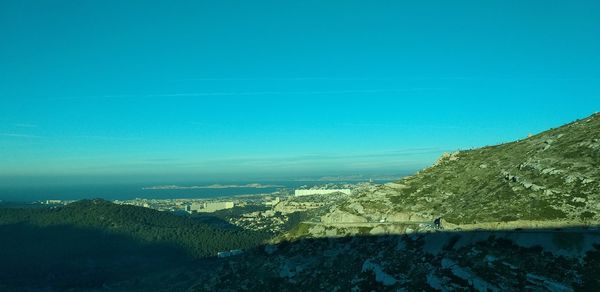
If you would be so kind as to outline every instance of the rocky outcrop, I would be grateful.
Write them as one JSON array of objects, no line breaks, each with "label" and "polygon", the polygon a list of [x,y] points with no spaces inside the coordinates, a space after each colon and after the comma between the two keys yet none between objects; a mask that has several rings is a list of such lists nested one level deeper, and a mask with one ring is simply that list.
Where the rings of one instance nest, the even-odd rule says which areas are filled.
[{"label": "rocky outcrop", "polygon": [[439,216],[451,223],[459,225],[489,222],[535,221],[578,222],[583,225],[600,222],[600,139],[600,114],[518,141],[495,146],[444,154],[434,165],[400,181],[357,191],[357,195],[349,197],[341,205],[353,207],[344,210],[372,221],[380,220],[393,221],[408,221],[431,220]]},{"label": "rocky outcrop", "polygon": [[369,222],[366,218],[353,214],[337,209],[335,209],[335,210],[326,215],[321,217],[321,222],[326,224],[329,223],[354,223]]},{"label": "rocky outcrop", "polygon": [[385,221],[388,222],[423,222],[428,221],[426,222],[433,221],[429,218],[425,218],[417,214],[409,212],[398,212],[396,213],[390,213],[385,215]]}]

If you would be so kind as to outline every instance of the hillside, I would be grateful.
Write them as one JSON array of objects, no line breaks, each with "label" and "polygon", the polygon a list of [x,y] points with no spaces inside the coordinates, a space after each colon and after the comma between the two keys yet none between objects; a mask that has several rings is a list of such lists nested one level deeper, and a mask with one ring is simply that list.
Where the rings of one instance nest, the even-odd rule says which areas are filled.
[{"label": "hillside", "polygon": [[493,226],[487,223],[523,227],[545,227],[544,222],[554,222],[567,225],[588,225],[600,222],[600,113],[590,117],[511,143],[452,153],[444,154],[435,165],[394,183],[366,188],[344,202],[331,208],[328,214],[320,219],[324,224],[362,222],[429,222],[437,217],[443,217],[447,226],[475,224],[483,228]]},{"label": "hillside", "polygon": [[214,226],[188,217],[180,217],[172,214],[139,207],[118,205],[102,200],[84,200],[63,207],[42,209],[36,208],[0,208],[0,282],[0,290],[11,290],[12,288],[40,290],[49,287],[60,290],[74,288],[83,289],[100,288],[108,282],[126,279],[156,271],[181,266],[202,258],[215,257],[218,251],[251,248],[259,245],[267,238],[266,234],[243,230],[233,227]]},{"label": "hillside", "polygon": [[218,251],[251,247],[260,244],[268,235],[243,230],[234,227],[224,228],[220,223],[217,227],[189,217],[177,216],[173,214],[135,206],[117,205],[107,201],[97,199],[95,200],[84,200],[62,207],[50,209],[0,209],[0,225],[19,224],[26,224],[39,227],[60,226],[68,226],[77,228],[94,229],[109,233],[126,235],[141,242],[153,242],[169,244],[182,248],[192,257],[206,257],[215,256]]}]

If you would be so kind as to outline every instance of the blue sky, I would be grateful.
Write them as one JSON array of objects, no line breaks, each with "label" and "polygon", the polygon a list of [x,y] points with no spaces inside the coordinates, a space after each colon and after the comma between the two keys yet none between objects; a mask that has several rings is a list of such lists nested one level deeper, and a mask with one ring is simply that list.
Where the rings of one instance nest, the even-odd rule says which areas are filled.
[{"label": "blue sky", "polygon": [[16,176],[31,184],[43,178],[110,177],[218,179],[267,178],[353,174],[396,174],[414,171],[433,162],[442,152],[506,142],[592,114],[600,108],[600,1],[155,1],[0,1],[0,175],[6,185]]}]

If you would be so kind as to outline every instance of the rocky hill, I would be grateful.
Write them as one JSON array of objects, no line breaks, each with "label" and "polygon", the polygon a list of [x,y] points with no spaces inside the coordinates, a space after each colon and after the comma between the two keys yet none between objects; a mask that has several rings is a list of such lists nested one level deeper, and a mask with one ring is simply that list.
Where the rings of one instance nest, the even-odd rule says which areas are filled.
[{"label": "rocky hill", "polygon": [[512,143],[444,154],[435,165],[394,183],[364,188],[340,204],[331,207],[327,215],[321,218],[322,223],[327,226],[360,224],[379,228],[380,233],[402,233],[407,227],[399,223],[431,222],[434,218],[443,217],[446,227],[496,229],[526,227],[544,227],[592,225],[600,222],[600,113],[587,118]]}]

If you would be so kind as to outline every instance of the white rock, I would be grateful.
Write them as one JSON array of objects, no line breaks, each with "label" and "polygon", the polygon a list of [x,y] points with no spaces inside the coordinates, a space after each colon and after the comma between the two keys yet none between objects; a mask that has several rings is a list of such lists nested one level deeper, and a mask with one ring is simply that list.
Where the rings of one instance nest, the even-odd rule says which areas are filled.
[{"label": "white rock", "polygon": [[399,281],[392,276],[384,272],[382,267],[378,264],[374,263],[370,260],[366,260],[363,264],[362,268],[362,272],[368,272],[370,271],[374,273],[376,278],[376,281],[384,285],[385,286],[390,286],[394,285]]},{"label": "white rock", "polygon": [[333,211],[333,212],[321,217],[321,221],[324,223],[360,223],[369,222],[366,218],[356,215],[351,214],[347,212],[342,211],[338,209],[337,209]]}]

